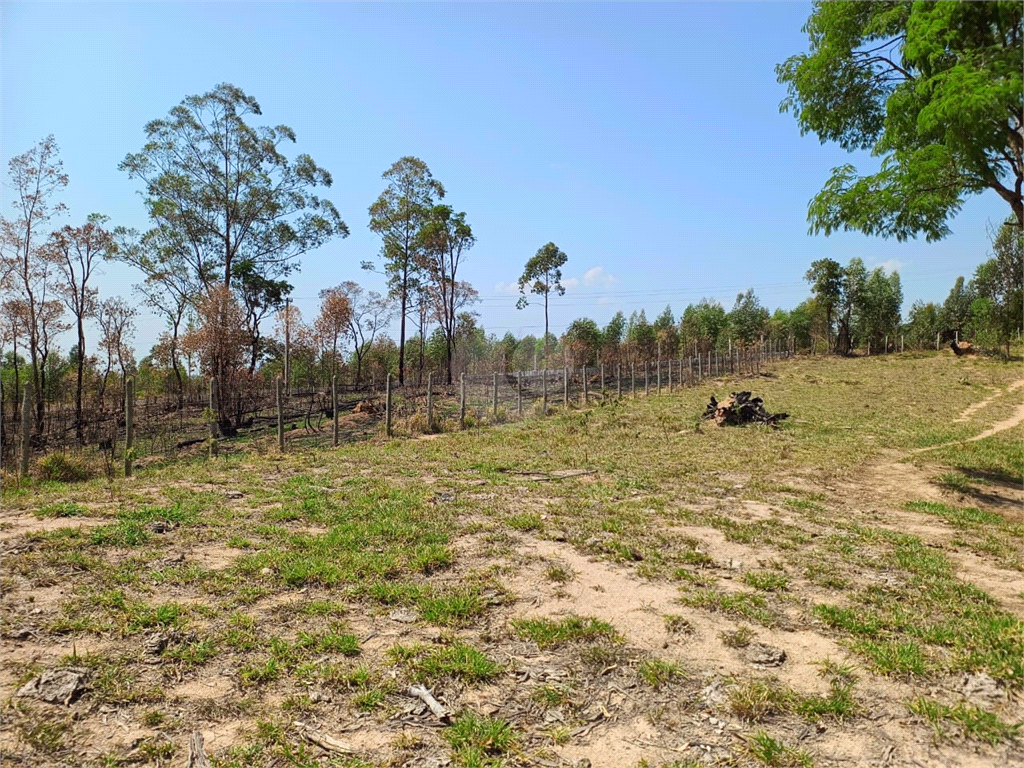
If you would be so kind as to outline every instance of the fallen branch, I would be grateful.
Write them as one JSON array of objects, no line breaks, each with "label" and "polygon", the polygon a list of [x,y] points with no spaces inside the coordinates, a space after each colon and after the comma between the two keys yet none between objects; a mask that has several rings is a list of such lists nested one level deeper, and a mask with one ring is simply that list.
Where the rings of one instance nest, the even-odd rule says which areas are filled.
[{"label": "fallen branch", "polygon": [[211,764],[204,750],[204,740],[201,732],[197,730],[192,732],[189,741],[189,756],[187,768],[211,768]]},{"label": "fallen branch", "polygon": [[346,755],[351,755],[356,754],[357,750],[349,744],[308,726],[300,721],[296,721],[292,724],[306,740],[328,751]]},{"label": "fallen branch", "polygon": [[428,707],[438,720],[444,721],[448,719],[450,714],[445,707],[436,700],[425,686],[419,685],[413,685],[408,688],[408,694],[422,700]]}]

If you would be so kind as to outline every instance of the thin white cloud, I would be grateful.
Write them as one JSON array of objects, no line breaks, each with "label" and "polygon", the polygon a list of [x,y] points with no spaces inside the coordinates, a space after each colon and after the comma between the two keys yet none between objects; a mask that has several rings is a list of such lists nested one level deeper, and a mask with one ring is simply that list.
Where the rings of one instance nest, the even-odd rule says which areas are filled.
[{"label": "thin white cloud", "polygon": [[616,282],[616,278],[612,275],[605,272],[603,266],[595,266],[585,272],[583,278],[583,283],[588,286],[601,286],[606,287],[610,286]]},{"label": "thin white cloud", "polygon": [[510,283],[500,282],[494,285],[494,292],[499,295],[518,295],[519,291],[518,284],[515,282]]},{"label": "thin white cloud", "polygon": [[873,265],[872,269],[881,267],[885,272],[885,273],[891,275],[893,272],[898,271],[904,267],[905,263],[897,259],[893,258]]}]

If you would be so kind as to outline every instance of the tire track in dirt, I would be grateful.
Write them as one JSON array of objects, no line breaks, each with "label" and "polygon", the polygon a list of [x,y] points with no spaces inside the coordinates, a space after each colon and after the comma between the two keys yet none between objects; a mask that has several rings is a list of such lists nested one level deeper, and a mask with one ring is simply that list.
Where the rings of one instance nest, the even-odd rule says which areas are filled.
[{"label": "tire track in dirt", "polygon": [[[907,455],[914,455],[955,445],[965,443],[979,441],[999,433],[1024,424],[1024,402],[1017,407],[1012,416],[993,425],[977,435],[963,440],[959,440],[912,450]],[[990,404],[1000,395],[1018,390],[1024,386],[1024,380],[1018,380],[1009,385],[1005,391],[997,390],[996,394],[984,400],[969,406],[953,423],[961,423],[966,421],[973,413]]]}]

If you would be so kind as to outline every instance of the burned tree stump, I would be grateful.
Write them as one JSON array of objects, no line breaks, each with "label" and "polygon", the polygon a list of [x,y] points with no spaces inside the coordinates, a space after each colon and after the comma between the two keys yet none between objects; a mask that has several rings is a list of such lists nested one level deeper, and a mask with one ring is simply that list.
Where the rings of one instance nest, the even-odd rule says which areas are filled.
[{"label": "burned tree stump", "polygon": [[732,425],[737,426],[748,424],[763,424],[777,428],[780,421],[789,417],[787,413],[770,414],[764,409],[762,399],[758,397],[751,398],[751,391],[733,393],[719,403],[713,395],[701,419],[706,420],[713,420],[720,426]]}]

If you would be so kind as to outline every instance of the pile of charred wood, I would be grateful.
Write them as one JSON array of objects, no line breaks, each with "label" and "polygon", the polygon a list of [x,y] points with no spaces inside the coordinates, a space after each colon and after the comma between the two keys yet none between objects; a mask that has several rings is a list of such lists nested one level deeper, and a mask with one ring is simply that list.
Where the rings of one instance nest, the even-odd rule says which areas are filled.
[{"label": "pile of charred wood", "polygon": [[720,426],[754,424],[764,424],[777,428],[780,421],[789,417],[787,413],[770,414],[764,409],[762,398],[758,397],[752,398],[749,391],[735,392],[719,403],[713,395],[701,420],[713,420]]}]

